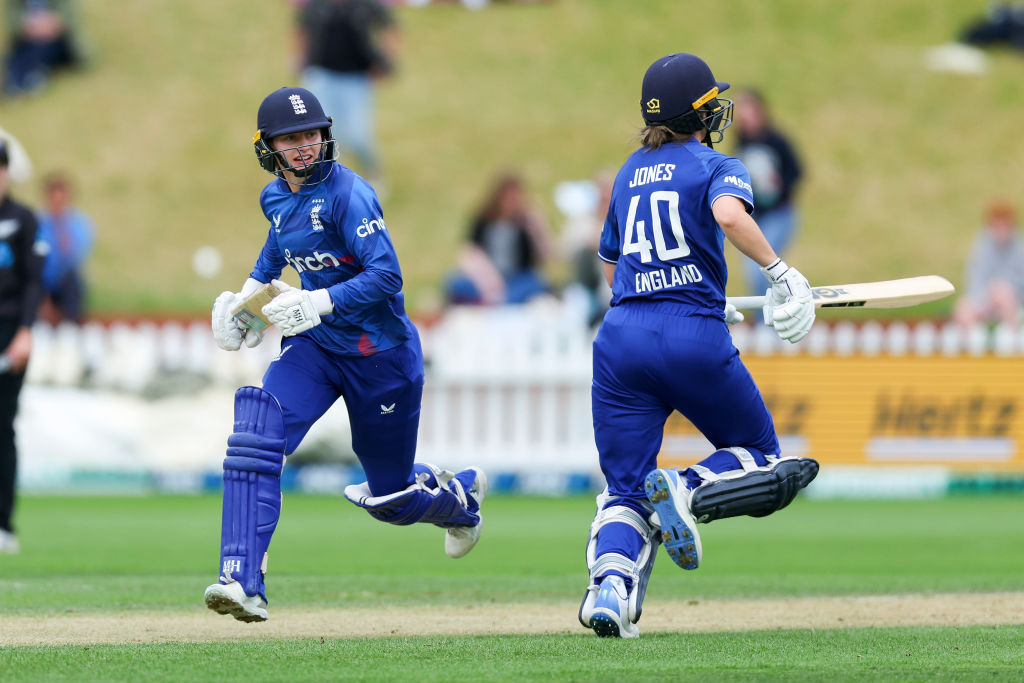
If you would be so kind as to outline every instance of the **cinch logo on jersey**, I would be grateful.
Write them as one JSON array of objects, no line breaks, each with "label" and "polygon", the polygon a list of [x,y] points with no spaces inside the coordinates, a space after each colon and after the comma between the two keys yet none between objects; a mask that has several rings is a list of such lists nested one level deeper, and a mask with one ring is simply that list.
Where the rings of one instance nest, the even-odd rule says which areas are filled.
[{"label": "cinch logo on jersey", "polygon": [[305,105],[300,95],[294,94],[289,97],[289,100],[293,107],[294,113],[297,115],[306,114],[307,110]]},{"label": "cinch logo on jersey", "polygon": [[372,220],[364,218],[361,225],[357,227],[356,232],[357,236],[362,237],[366,237],[379,230],[386,230],[386,226],[382,217]]},{"label": "cinch logo on jersey", "polygon": [[693,282],[699,282],[703,280],[703,276],[695,265],[690,264],[682,266],[673,266],[669,268],[656,270],[649,272],[638,272],[635,276],[635,289],[637,293],[654,291],[686,284]]},{"label": "cinch logo on jersey", "polygon": [[323,269],[325,267],[337,267],[341,265],[341,261],[335,256],[327,251],[323,253],[314,251],[312,256],[292,256],[290,250],[285,249],[284,254],[286,262],[294,268],[299,274],[307,270],[316,271]]},{"label": "cinch logo on jersey", "polygon": [[325,198],[317,198],[313,200],[313,206],[310,213],[310,217],[313,231],[323,231],[323,225],[319,218],[319,213],[324,204]]},{"label": "cinch logo on jersey", "polygon": [[635,187],[653,182],[667,181],[672,179],[672,173],[676,166],[675,164],[670,164],[663,163],[652,166],[639,167],[635,170],[633,179],[630,182],[629,187]]},{"label": "cinch logo on jersey", "polygon": [[729,175],[731,176],[726,176],[723,180],[723,182],[732,184],[743,189],[747,190],[748,192],[752,192],[752,185],[744,181],[740,177]]}]

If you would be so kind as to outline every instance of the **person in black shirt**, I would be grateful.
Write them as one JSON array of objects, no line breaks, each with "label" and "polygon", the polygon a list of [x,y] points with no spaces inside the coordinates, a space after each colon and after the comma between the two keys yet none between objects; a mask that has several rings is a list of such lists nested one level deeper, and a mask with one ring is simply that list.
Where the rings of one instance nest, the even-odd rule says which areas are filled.
[{"label": "person in black shirt", "polygon": [[448,278],[447,295],[449,302],[457,304],[520,304],[548,291],[550,287],[544,278],[541,269],[552,248],[548,226],[539,213],[528,204],[521,179],[516,174],[507,174],[498,179],[480,210],[472,219],[469,240],[460,253],[459,271]]},{"label": "person in black shirt", "polygon": [[31,350],[31,329],[42,295],[41,272],[45,248],[37,239],[37,222],[32,210],[8,197],[9,172],[8,165],[9,160],[7,146],[0,140],[0,350],[0,467],[0,553],[15,553],[19,550],[12,523],[15,494],[16,456],[14,425],[18,400]]},{"label": "person in black shirt", "polygon": [[333,119],[332,131],[343,151],[351,152],[359,162],[360,170],[380,193],[381,167],[376,147],[373,123],[373,86],[375,80],[390,75],[394,68],[393,60],[397,45],[397,33],[395,21],[389,9],[376,0],[308,0],[299,12],[299,45],[304,60],[303,85],[315,94],[322,104],[327,115]]},{"label": "person in black shirt", "polygon": [[[798,218],[793,205],[794,194],[802,175],[801,164],[789,140],[774,125],[762,96],[757,91],[748,89],[738,94],[735,106],[738,143],[735,154],[746,166],[750,174],[755,203],[754,217],[769,243],[778,255],[783,256],[795,232]],[[760,268],[753,260],[747,259],[744,264],[747,283],[754,294],[764,294],[763,288],[757,289],[764,280]]]}]

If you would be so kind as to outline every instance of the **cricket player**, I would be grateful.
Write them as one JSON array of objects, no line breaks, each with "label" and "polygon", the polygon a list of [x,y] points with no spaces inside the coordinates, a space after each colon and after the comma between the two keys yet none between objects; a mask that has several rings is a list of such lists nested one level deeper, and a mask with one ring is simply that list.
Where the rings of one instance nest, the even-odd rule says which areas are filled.
[{"label": "cricket player", "polygon": [[[263,189],[259,202],[269,224],[266,241],[251,273],[238,293],[224,292],[213,303],[212,326],[216,343],[226,351],[259,344],[262,336],[235,319],[231,311],[267,282],[282,290],[261,311],[284,335],[280,351],[267,369],[261,387],[245,386],[236,392],[234,429],[225,457],[220,581],[206,588],[205,601],[209,608],[247,622],[267,620],[265,578],[267,551],[282,508],[280,477],[286,456],[294,452],[309,429],[339,398],[344,398],[351,424],[353,445],[368,481],[345,488],[345,496],[379,520],[399,525],[423,522],[446,528],[445,550],[451,558],[468,554],[481,536],[480,504],[488,488],[484,473],[476,467],[454,473],[414,460],[424,375],[419,336],[405,312],[399,263],[375,192],[362,178],[335,161],[331,123],[314,95],[303,88],[281,88],[268,95],[259,107],[254,145],[261,167],[277,177]],[[286,265],[298,272],[302,289],[295,289],[277,279]]]},{"label": "cricket player", "polygon": [[[644,75],[640,104],[644,122],[641,148],[632,154],[617,175],[598,251],[613,292],[611,306],[594,343],[592,402],[596,444],[607,487],[598,497],[586,554],[591,579],[578,615],[581,623],[601,636],[637,637],[643,599],[659,542],[682,569],[697,569],[702,557],[697,523],[739,515],[765,516],[785,506],[818,472],[813,459],[782,457],[770,413],[734,346],[727,325],[743,317],[725,302],[727,271],[723,253],[723,236],[760,265],[769,288],[764,320],[785,340],[796,343],[810,331],[815,315],[808,279],[779,259],[750,215],[754,205],[748,173],[740,161],[712,149],[731,122],[732,101],[718,97],[730,84],[715,80],[708,65],[695,55],[678,53],[656,60]],[[656,469],[666,420],[674,409],[691,421],[718,450],[686,470]]]}]

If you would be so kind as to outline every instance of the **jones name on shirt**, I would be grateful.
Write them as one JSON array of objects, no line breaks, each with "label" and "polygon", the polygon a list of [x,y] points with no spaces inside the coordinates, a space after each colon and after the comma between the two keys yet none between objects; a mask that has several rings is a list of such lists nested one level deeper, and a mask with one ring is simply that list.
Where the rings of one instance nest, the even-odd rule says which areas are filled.
[{"label": "jones name on shirt", "polygon": [[672,173],[676,165],[669,163],[661,163],[656,165],[639,167],[635,169],[634,175],[629,184],[630,189],[635,187],[653,182],[667,181],[672,179]]}]

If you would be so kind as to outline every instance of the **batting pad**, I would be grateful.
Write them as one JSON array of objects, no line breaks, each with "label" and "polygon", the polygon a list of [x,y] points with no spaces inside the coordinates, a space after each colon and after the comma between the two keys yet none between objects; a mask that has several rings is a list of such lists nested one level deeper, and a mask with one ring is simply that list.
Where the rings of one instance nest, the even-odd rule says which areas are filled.
[{"label": "batting pad", "polygon": [[[757,466],[741,460],[744,469],[718,474],[705,471],[700,474],[706,481],[693,490],[691,506],[693,514],[699,522],[708,522],[720,519],[744,515],[762,517],[784,508],[794,499],[799,491],[811,483],[817,474],[819,467],[818,462],[810,458],[781,458],[769,457],[767,466]],[[745,449],[732,448],[727,450],[741,451]]]},{"label": "batting pad", "polygon": [[479,514],[468,511],[468,500],[461,498],[447,486],[452,473],[425,464],[416,464],[414,468],[415,482],[401,491],[381,496],[372,496],[367,483],[347,486],[343,494],[354,504],[367,510],[370,515],[379,520],[397,525],[407,525],[419,522],[431,523],[444,528],[476,526],[480,521]]},{"label": "batting pad", "polygon": [[280,515],[281,503],[280,477],[283,467],[286,442],[282,410],[276,398],[261,388],[246,385],[236,392],[234,432],[228,439],[227,456],[223,462],[224,472],[221,555],[221,582],[239,581],[248,596],[259,595],[265,600],[264,576],[266,569],[266,553]]}]

